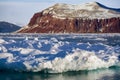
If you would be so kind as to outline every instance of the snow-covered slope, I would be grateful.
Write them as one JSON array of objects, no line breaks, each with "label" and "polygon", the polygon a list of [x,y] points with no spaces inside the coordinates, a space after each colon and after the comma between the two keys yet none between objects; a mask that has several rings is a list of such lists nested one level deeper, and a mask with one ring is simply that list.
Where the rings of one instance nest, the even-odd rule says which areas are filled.
[{"label": "snow-covered slope", "polygon": [[70,18],[76,18],[74,17],[83,18],[88,18],[92,19],[97,18],[97,19],[101,18],[99,19],[104,18],[119,17],[120,17],[120,13],[115,11],[116,10],[109,9],[111,8],[107,8],[100,6],[103,5],[97,2],[89,2],[89,3],[77,5],[64,4],[62,3],[56,4],[53,6],[43,11],[44,15],[46,13],[52,14],[54,16],[52,17],[63,18],[67,18],[65,17]]},{"label": "snow-covered slope", "polygon": [[2,21],[0,23],[0,33],[9,33],[14,32],[20,29],[21,27],[13,24],[11,23],[6,22]]}]

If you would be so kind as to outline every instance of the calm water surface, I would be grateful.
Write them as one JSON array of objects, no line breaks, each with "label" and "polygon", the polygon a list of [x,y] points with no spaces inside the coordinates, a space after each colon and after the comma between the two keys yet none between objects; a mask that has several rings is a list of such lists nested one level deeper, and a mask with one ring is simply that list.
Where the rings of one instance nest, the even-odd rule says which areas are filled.
[{"label": "calm water surface", "polygon": [[86,71],[73,72],[69,72],[58,74],[46,74],[38,72],[39,73],[31,73],[15,72],[7,72],[1,71],[0,74],[0,80],[120,80],[120,68],[112,68],[108,69],[102,69],[98,70]]}]

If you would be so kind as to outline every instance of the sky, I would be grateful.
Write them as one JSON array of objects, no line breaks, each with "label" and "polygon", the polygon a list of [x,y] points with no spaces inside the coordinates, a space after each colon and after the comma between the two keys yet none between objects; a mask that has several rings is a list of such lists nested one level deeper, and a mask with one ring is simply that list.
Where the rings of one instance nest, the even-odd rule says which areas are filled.
[{"label": "sky", "polygon": [[61,3],[76,4],[81,4],[89,2],[91,2],[95,1],[100,3],[109,7],[116,8],[120,8],[120,4],[119,6],[120,0],[0,0],[0,21],[4,21],[12,23],[20,26],[24,26],[28,24],[34,13],[40,12],[40,11],[44,10],[44,9],[49,7],[57,3]]}]

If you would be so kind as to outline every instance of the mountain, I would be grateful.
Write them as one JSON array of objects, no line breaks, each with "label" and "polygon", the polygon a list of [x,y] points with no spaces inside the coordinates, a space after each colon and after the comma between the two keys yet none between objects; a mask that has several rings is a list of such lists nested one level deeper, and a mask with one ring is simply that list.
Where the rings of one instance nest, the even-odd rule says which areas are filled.
[{"label": "mountain", "polygon": [[21,27],[13,24],[11,23],[6,22],[2,21],[0,23],[0,33],[9,33],[14,32],[20,29]]},{"label": "mountain", "polygon": [[107,7],[97,2],[89,2],[89,3],[77,5],[63,4],[56,4],[40,12],[34,14],[30,21],[28,25],[19,30],[18,32],[23,33],[120,33],[120,9],[116,9]]}]

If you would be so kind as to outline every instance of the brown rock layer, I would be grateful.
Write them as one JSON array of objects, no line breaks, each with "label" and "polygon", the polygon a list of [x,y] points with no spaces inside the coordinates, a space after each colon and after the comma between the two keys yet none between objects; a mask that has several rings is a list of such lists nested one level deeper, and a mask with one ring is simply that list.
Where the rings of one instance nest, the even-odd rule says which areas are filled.
[{"label": "brown rock layer", "polygon": [[120,33],[120,17],[116,17],[105,19],[90,19],[74,18],[66,18],[64,19],[52,17],[54,16],[50,14],[43,14],[43,12],[39,13],[34,14],[34,15],[30,21],[27,28],[24,28],[18,31],[18,32],[23,33]]}]

